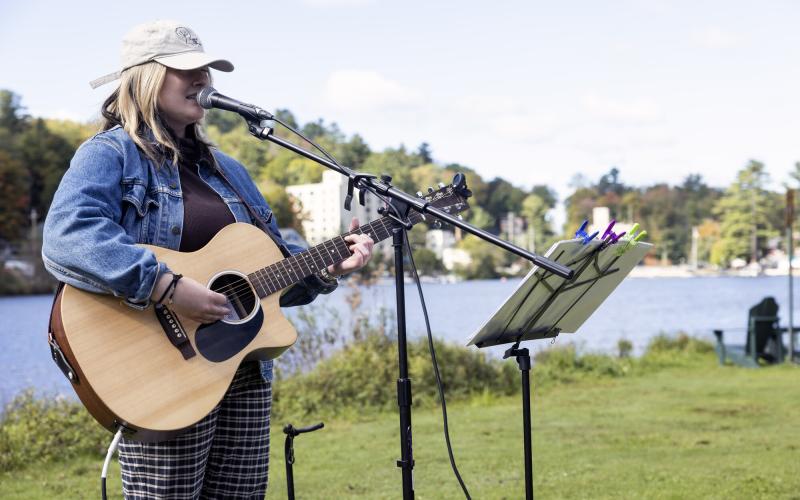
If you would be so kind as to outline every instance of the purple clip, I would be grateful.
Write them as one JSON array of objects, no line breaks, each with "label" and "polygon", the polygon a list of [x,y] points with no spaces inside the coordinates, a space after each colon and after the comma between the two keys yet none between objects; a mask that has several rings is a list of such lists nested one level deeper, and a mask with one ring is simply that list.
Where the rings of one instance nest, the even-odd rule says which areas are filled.
[{"label": "purple clip", "polygon": [[602,237],[600,238],[604,240],[605,240],[607,236],[612,235],[614,234],[612,230],[617,220],[613,219],[610,222],[610,223],[604,232]]},{"label": "purple clip", "polygon": [[604,240],[607,245],[615,244],[622,237],[627,233],[625,232],[624,232],[617,234],[612,231],[609,236],[607,240]]}]

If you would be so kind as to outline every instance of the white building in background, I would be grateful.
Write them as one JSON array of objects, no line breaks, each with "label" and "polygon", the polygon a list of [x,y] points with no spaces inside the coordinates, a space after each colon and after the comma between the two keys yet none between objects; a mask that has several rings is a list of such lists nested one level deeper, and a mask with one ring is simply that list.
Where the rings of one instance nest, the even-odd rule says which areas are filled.
[{"label": "white building in background", "polygon": [[443,260],[443,254],[445,249],[449,249],[454,247],[456,242],[455,235],[450,231],[439,229],[428,230],[426,234],[426,248],[434,252],[437,257],[441,260]]},{"label": "white building in background", "polygon": [[[599,233],[598,238],[602,237],[603,234],[607,228],[611,221],[610,211],[609,207],[599,206],[593,208],[591,224],[587,230],[588,234],[598,231]],[[626,233],[632,228],[633,223],[628,221],[617,221],[612,229],[613,232],[617,234]]]},{"label": "white building in background", "polygon": [[502,238],[518,246],[525,248],[533,248],[532,231],[527,230],[529,226],[524,219],[513,212],[508,212],[507,215],[500,220],[500,233]]},{"label": "white building in background", "polygon": [[442,262],[445,268],[449,271],[453,271],[456,266],[466,267],[470,265],[472,261],[471,257],[467,251],[457,248],[444,248],[442,255]]},{"label": "white building in background", "polygon": [[368,192],[365,197],[365,206],[361,206],[358,201],[358,191],[354,190],[351,211],[344,210],[344,204],[347,194],[348,178],[334,171],[323,171],[322,182],[318,183],[287,186],[286,192],[298,202],[303,219],[302,224],[306,239],[310,245],[316,245],[348,231],[351,218],[357,217],[362,224],[370,222],[380,217],[377,211],[382,202]]}]

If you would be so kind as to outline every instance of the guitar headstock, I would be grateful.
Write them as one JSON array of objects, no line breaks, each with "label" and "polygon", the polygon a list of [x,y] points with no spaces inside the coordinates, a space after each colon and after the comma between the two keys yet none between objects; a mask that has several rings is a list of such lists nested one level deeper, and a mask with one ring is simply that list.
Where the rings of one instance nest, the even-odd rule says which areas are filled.
[{"label": "guitar headstock", "polygon": [[428,201],[430,205],[451,214],[457,214],[469,208],[467,200],[472,194],[471,190],[467,189],[465,176],[459,173],[454,176],[453,182],[449,185],[439,184],[439,189],[429,188],[427,194],[423,196],[421,192],[418,195]]}]

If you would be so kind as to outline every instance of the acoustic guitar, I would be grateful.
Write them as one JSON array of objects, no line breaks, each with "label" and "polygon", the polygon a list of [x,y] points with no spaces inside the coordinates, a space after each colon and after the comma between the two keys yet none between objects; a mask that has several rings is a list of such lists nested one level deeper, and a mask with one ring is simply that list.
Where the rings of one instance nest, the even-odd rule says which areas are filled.
[{"label": "acoustic guitar", "polygon": [[[140,441],[158,441],[174,437],[207,415],[224,396],[238,367],[244,361],[276,358],[296,341],[297,333],[279,308],[280,292],[325,267],[345,260],[350,254],[343,234],[286,259],[269,236],[255,226],[243,222],[225,226],[203,249],[192,252],[181,252],[143,244],[172,269],[226,295],[232,313],[213,324],[201,324],[176,316],[165,306],[159,315],[154,307],[139,311],[123,304],[118,297],[87,292],[68,285],[63,286],[54,303],[50,327],[50,345],[54,360],[69,378],[80,399],[95,419],[112,433],[121,427],[126,437]],[[468,208],[466,199],[470,194],[460,173],[452,184],[431,192],[424,197],[429,204],[452,214]],[[361,226],[353,232],[370,235],[376,243],[389,237],[396,223],[390,215]],[[411,210],[407,218],[413,225],[425,217]]]}]

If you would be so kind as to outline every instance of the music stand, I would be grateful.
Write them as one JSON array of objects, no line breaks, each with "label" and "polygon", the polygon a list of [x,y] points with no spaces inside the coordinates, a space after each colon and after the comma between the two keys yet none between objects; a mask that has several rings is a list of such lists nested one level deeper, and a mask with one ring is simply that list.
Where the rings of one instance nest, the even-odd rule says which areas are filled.
[{"label": "music stand", "polygon": [[574,333],[591,315],[650,250],[653,244],[639,243],[623,248],[624,242],[606,246],[602,241],[592,241],[585,245],[581,239],[558,241],[545,256],[574,270],[574,277],[568,281],[535,265],[517,288],[495,313],[469,340],[467,345],[475,345],[480,348],[505,344],[514,344],[504,354],[503,358],[515,357],[521,373],[523,412],[526,498],[533,499],[532,447],[529,374],[531,366],[528,348],[519,348],[521,341],[556,337],[561,333]]}]

